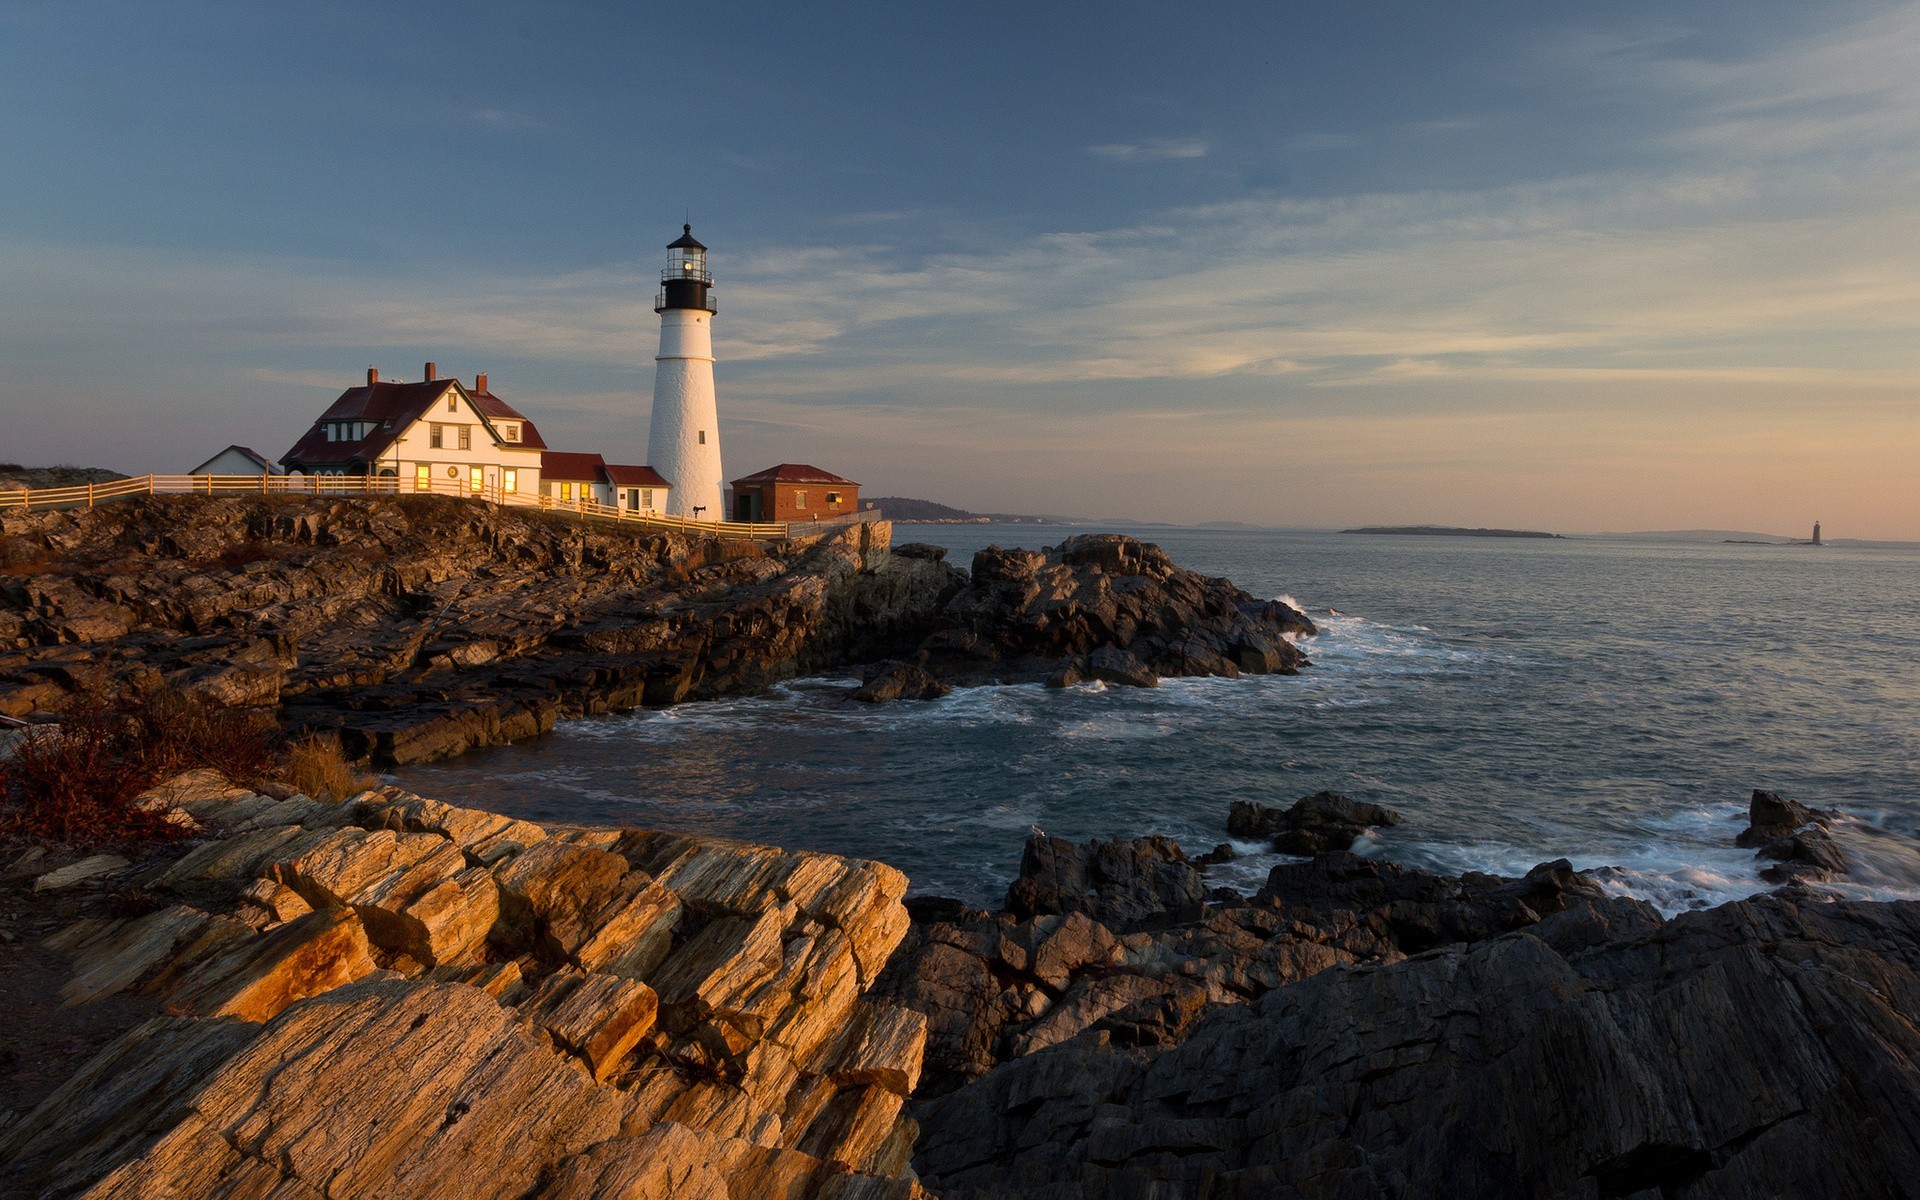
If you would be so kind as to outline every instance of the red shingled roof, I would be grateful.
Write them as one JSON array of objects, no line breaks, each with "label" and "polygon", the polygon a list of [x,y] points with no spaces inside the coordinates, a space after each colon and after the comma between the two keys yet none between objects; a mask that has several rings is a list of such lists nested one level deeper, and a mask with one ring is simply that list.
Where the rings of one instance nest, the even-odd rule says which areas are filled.
[{"label": "red shingled roof", "polygon": [[603,470],[609,482],[616,487],[637,487],[670,488],[670,483],[650,466],[638,465],[604,464]]},{"label": "red shingled roof", "polygon": [[547,445],[531,421],[489,391],[468,393],[477,409],[495,423],[501,420],[518,421],[522,425],[520,442],[506,444],[523,446],[533,449],[545,450]]},{"label": "red shingled roof", "polygon": [[[355,462],[372,463],[413,423],[422,418],[450,387],[460,386],[452,378],[414,383],[381,382],[348,389],[316,420],[313,426],[281,459],[282,464],[334,464]],[[532,422],[490,393],[473,394],[463,388],[476,409],[491,422],[502,420],[518,421],[522,425],[520,441],[502,444],[543,450],[546,446]],[[327,441],[322,425],[334,421],[371,421],[380,426],[358,441]]]},{"label": "red shingled roof", "polygon": [[602,481],[606,464],[598,453],[561,452],[548,450],[543,452],[541,459],[541,480],[583,481],[597,483]]},{"label": "red shingled roof", "polygon": [[856,482],[810,465],[802,464],[782,464],[733,481],[735,486],[774,483],[818,483],[859,487]]}]

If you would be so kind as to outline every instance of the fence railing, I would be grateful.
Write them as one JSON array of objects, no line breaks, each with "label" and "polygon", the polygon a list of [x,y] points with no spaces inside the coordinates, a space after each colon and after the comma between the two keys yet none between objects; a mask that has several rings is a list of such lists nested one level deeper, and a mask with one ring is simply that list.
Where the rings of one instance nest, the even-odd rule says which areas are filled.
[{"label": "fence railing", "polygon": [[0,490],[0,510],[87,507],[135,495],[184,494],[210,495],[244,493],[294,495],[394,495],[439,494],[644,527],[667,529],[725,538],[772,539],[801,536],[858,520],[878,519],[877,510],[817,521],[786,523],[707,521],[618,507],[588,499],[564,500],[538,493],[508,492],[497,482],[476,488],[461,480],[424,480],[391,476],[277,475],[218,476],[150,474],[106,483],[26,490]]}]

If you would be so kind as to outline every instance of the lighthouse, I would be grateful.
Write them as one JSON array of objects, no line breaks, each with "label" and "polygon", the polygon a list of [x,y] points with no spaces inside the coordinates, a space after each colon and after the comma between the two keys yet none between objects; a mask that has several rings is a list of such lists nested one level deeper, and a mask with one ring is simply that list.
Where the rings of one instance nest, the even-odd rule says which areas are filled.
[{"label": "lighthouse", "polygon": [[723,473],[718,435],[710,324],[715,310],[706,258],[707,248],[694,238],[689,224],[683,226],[683,235],[668,245],[669,257],[655,305],[661,324],[648,446],[650,466],[670,483],[667,504],[673,514],[711,521],[723,520]]}]

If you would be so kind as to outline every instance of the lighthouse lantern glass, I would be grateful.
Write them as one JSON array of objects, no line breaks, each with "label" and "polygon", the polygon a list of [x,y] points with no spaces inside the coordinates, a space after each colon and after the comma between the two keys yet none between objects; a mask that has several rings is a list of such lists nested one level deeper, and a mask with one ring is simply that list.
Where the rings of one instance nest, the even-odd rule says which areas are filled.
[{"label": "lighthouse lantern glass", "polygon": [[705,274],[705,251],[696,249],[686,248],[672,251],[669,267],[685,276],[698,278]]}]

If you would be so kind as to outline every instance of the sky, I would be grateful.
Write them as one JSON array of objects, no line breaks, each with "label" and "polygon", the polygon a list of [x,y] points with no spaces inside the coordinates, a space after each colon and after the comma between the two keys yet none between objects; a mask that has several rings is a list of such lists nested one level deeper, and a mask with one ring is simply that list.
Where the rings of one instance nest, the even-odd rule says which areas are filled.
[{"label": "sky", "polygon": [[1920,540],[1920,0],[1528,2],[783,4],[0,2],[0,460],[181,472],[233,441],[278,456],[371,363],[388,379],[483,372],[556,446],[644,462],[664,246],[687,220],[712,251],[722,448],[730,477],[787,460],[857,478],[865,495],[910,495],[983,511],[1312,526],[1423,522],[1583,531],[1703,527]]}]

